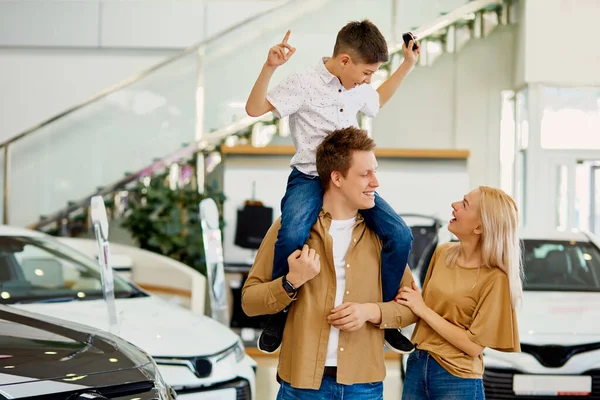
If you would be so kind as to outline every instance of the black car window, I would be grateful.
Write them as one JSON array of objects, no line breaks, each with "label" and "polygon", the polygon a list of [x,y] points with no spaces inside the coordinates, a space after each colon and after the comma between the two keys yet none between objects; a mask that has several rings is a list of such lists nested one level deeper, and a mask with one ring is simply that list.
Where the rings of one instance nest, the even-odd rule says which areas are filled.
[{"label": "black car window", "polygon": [[[42,237],[6,237],[0,237],[0,303],[9,304],[24,302],[83,300],[99,299],[103,297],[101,270],[96,262],[65,245],[53,240]],[[140,291],[114,274],[115,297],[131,297]]]},{"label": "black car window", "polygon": [[525,279],[524,290],[555,291],[600,291],[600,251],[592,243],[580,241],[540,240],[524,240],[524,247],[523,252]]}]

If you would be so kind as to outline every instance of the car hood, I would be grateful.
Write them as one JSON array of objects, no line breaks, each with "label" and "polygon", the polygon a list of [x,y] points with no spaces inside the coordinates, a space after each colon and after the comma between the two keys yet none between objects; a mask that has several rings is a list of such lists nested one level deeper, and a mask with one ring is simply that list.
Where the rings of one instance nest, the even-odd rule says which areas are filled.
[{"label": "car hood", "polygon": [[541,344],[553,342],[560,338],[563,344],[576,344],[600,341],[600,293],[572,292],[546,292],[524,291],[523,303],[518,309],[518,319],[520,335],[522,343]]},{"label": "car hood", "polygon": [[95,386],[109,382],[114,385],[146,381],[150,379],[141,369],[152,366],[152,362],[148,356],[122,340],[91,328],[5,306],[0,306],[0,394],[11,397],[38,394],[40,389],[47,393],[77,390]]},{"label": "car hood", "polygon": [[[194,314],[190,311],[175,305],[170,304],[157,297],[149,296],[144,298],[116,299],[116,305],[120,328],[116,333],[124,339],[141,348],[154,357],[189,357],[213,355],[235,344],[240,338],[227,327],[207,317]],[[88,300],[57,303],[19,304],[17,307],[91,326],[103,330],[109,330],[106,303],[102,300]]]}]

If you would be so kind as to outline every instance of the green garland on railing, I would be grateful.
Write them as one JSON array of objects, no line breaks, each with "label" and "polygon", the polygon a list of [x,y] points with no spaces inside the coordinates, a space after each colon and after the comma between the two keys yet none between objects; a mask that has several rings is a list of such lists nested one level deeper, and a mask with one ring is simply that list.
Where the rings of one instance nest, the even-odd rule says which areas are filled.
[{"label": "green garland on railing", "polygon": [[[224,194],[213,190],[209,184],[202,195],[197,189],[195,175],[174,189],[170,187],[168,171],[150,178],[149,182],[142,180],[133,188],[129,190],[126,212],[121,226],[129,231],[133,238],[137,241],[141,248],[170,257],[206,274],[202,234],[202,230],[199,217],[199,202],[205,198],[213,198],[221,208],[224,200]],[[188,163],[187,168],[193,168],[193,163]]]}]

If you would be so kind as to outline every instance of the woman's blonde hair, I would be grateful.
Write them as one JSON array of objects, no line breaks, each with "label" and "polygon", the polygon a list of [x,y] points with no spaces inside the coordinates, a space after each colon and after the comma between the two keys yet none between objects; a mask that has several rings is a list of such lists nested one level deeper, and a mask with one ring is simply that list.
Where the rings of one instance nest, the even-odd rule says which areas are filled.
[{"label": "woman's blonde hair", "polygon": [[[479,190],[481,194],[480,205],[480,218],[482,230],[480,245],[482,254],[482,265],[489,267],[497,267],[504,271],[508,277],[511,297],[512,306],[515,307],[522,298],[522,292],[523,272],[521,258],[521,246],[518,234],[518,209],[514,200],[501,189],[480,185]],[[453,266],[456,264],[460,250],[460,246],[451,246],[448,250],[446,256],[447,265]]]}]

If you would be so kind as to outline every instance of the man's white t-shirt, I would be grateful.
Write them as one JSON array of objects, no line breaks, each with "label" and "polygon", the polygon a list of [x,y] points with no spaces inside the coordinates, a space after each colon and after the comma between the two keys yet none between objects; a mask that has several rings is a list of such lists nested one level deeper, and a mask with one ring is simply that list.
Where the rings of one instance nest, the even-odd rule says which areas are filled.
[{"label": "man's white t-shirt", "polygon": [[[346,277],[345,262],[346,254],[350,246],[352,239],[352,232],[357,218],[353,218],[348,220],[332,220],[329,233],[333,240],[333,254],[336,277],[336,293],[334,307],[341,305],[344,297]],[[330,329],[325,366],[337,366],[337,357],[339,338],[339,329],[332,326]]]}]

